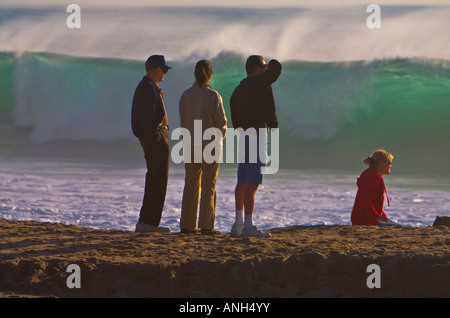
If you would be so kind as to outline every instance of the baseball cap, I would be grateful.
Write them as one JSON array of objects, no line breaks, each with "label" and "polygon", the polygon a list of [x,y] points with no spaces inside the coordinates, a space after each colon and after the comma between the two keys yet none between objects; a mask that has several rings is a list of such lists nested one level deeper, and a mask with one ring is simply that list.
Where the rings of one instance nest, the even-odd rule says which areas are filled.
[{"label": "baseball cap", "polygon": [[153,68],[164,67],[168,69],[172,69],[171,67],[167,65],[165,59],[163,55],[153,55],[149,57],[145,63],[146,68]]}]

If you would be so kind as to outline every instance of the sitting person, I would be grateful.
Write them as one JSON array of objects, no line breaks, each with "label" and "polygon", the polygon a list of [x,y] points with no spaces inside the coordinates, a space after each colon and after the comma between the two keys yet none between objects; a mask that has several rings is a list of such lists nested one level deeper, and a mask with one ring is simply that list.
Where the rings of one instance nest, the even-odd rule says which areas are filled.
[{"label": "sitting person", "polygon": [[371,156],[366,158],[363,162],[369,166],[360,176],[357,181],[358,190],[356,196],[351,216],[352,225],[396,225],[396,223],[390,221],[383,210],[384,200],[384,193],[389,201],[384,183],[383,175],[390,174],[391,164],[393,159],[393,155],[381,149],[374,152]]}]

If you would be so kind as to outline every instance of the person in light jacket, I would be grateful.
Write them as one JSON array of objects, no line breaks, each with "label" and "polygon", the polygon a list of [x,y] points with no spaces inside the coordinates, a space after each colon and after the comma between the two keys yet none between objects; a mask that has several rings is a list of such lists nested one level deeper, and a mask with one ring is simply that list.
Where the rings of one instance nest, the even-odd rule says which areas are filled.
[{"label": "person in light jacket", "polygon": [[[187,162],[185,162],[185,184],[183,192],[180,225],[181,233],[187,234],[196,233],[197,213],[200,195],[201,195],[198,222],[198,226],[201,230],[201,234],[208,235],[219,234],[214,228],[216,205],[216,187],[223,141],[226,135],[227,121],[221,95],[208,85],[213,73],[212,63],[208,60],[202,60],[197,62],[195,69],[195,81],[192,87],[183,92],[179,104],[180,126],[190,132],[191,140],[189,140],[190,148],[183,151],[190,151]],[[213,131],[219,132],[219,136],[215,135],[213,140],[204,139],[204,132],[210,128],[214,128]],[[208,145],[214,141],[218,147],[212,149],[213,160],[206,158]],[[200,132],[202,136],[195,136]]]}]

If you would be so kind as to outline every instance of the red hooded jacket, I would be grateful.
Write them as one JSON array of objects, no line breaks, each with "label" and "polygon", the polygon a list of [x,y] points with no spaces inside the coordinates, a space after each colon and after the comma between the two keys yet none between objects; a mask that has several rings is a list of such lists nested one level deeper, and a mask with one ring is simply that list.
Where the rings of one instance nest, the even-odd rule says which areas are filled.
[{"label": "red hooded jacket", "polygon": [[382,216],[387,217],[383,210],[385,192],[387,197],[386,189],[384,184],[384,180],[377,170],[373,168],[367,168],[357,180],[358,191],[357,192],[351,216],[352,225],[378,225],[378,217]]}]

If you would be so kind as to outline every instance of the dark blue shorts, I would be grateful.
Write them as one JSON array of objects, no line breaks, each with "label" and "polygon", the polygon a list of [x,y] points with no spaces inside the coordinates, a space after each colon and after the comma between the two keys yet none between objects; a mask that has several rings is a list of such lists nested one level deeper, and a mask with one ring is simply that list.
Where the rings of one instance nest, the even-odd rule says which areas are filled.
[{"label": "dark blue shorts", "polygon": [[[246,135],[245,138],[245,162],[239,163],[238,168],[237,179],[238,177],[238,183],[258,184],[262,184],[263,176],[261,172],[261,168],[267,165],[261,160],[260,155],[260,143],[259,145],[260,135],[258,130],[256,141],[256,148],[251,148],[257,153],[251,156],[250,151],[250,137]],[[262,136],[263,140],[263,145],[266,146],[267,136]],[[264,154],[266,153],[266,149],[262,149]]]},{"label": "dark blue shorts", "polygon": [[238,183],[258,184],[262,184],[263,176],[261,173],[261,167],[266,165],[262,163],[240,163],[238,167]]}]

